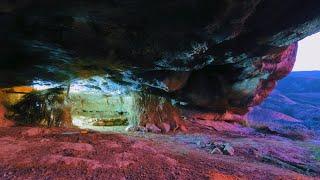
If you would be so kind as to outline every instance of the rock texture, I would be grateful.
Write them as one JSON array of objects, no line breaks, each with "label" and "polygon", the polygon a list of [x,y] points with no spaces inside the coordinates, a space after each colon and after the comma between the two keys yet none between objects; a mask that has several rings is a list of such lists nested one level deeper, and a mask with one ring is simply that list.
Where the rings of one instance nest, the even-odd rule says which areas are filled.
[{"label": "rock texture", "polygon": [[245,0],[241,1],[229,0],[175,0],[153,0],[108,0],[104,1],[74,0],[65,1],[59,0],[26,0],[22,1],[0,1],[0,8],[0,57],[0,86],[6,86],[30,84],[32,80],[39,79],[60,82],[65,82],[80,77],[85,78],[94,75],[108,75],[116,82],[142,88],[161,95],[170,97],[195,109],[208,110],[220,113],[242,114],[246,113],[249,107],[260,103],[274,87],[276,81],[290,72],[295,60],[297,48],[297,41],[320,30],[320,2],[316,0],[311,0],[307,2],[300,0]]}]

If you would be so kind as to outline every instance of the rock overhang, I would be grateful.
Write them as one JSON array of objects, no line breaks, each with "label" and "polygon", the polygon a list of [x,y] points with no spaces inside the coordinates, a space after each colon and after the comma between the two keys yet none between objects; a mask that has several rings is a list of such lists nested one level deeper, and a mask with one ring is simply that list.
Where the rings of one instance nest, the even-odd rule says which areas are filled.
[{"label": "rock overhang", "polygon": [[287,1],[228,1],[224,0],[206,1],[193,0],[187,1],[148,1],[144,0],[106,1],[48,1],[29,0],[25,1],[2,2],[0,12],[0,21],[3,25],[0,29],[2,43],[0,53],[2,57],[0,61],[0,86],[24,85],[30,84],[36,80],[50,81],[65,84],[78,78],[103,77],[107,76],[114,82],[134,88],[139,91],[144,90],[184,102],[194,108],[220,112],[245,113],[249,107],[260,103],[274,87],[276,81],[290,72],[294,63],[297,49],[297,41],[320,30],[320,3],[314,0],[307,3],[301,0]]}]

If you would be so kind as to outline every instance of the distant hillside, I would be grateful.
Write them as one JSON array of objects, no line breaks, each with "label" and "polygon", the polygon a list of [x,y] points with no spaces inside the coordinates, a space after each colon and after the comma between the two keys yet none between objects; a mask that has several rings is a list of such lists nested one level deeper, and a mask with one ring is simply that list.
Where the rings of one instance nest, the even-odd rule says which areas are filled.
[{"label": "distant hillside", "polygon": [[264,125],[276,131],[292,131],[296,133],[303,133],[307,134],[320,133],[320,71],[313,71],[307,72],[293,72],[279,82],[276,88],[266,100],[259,106],[254,108],[248,115],[249,122],[253,125]]},{"label": "distant hillside", "polygon": [[311,78],[315,78],[320,79],[320,71],[299,71],[295,72],[291,72],[288,77],[298,77]]},{"label": "distant hillside", "polygon": [[278,90],[285,94],[290,93],[320,93],[320,71],[313,71],[307,72],[303,71],[301,72],[293,72],[289,74],[289,76],[278,82],[277,89]]}]

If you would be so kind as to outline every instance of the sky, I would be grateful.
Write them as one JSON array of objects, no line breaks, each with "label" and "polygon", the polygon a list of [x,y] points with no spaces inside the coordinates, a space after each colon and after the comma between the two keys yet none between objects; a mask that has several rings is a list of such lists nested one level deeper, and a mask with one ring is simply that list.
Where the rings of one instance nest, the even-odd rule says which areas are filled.
[{"label": "sky", "polygon": [[293,71],[305,71],[320,70],[320,33],[318,33],[311,36],[307,37],[299,42],[298,52],[296,62]]}]

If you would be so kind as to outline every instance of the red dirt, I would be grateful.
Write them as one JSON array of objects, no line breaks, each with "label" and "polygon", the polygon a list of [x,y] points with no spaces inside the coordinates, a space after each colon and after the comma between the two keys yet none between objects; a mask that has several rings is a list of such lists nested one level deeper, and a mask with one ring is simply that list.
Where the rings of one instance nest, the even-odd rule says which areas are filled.
[{"label": "red dirt", "polygon": [[[316,178],[316,174],[297,173],[286,167],[282,168],[275,164],[262,162],[260,158],[261,153],[274,149],[273,155],[279,157],[286,155],[286,162],[294,160],[298,163],[307,159],[304,149],[300,150],[294,143],[281,140],[282,144],[277,142],[277,138],[256,136],[251,137],[250,131],[246,134],[238,130],[235,132],[225,131],[221,128],[217,131],[194,125],[187,134],[182,133],[166,135],[137,133],[123,134],[90,132],[82,135],[78,129],[60,129],[56,128],[44,129],[29,127],[14,127],[0,128],[0,179],[69,179],[73,178],[80,179],[197,179],[305,179]],[[235,149],[235,156],[209,154],[206,149],[198,147],[197,143],[207,141],[223,141],[230,142]],[[295,148],[291,154],[283,152],[291,148]],[[256,152],[251,151],[254,146]]]}]

